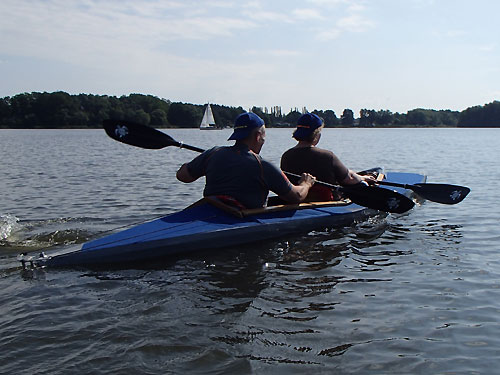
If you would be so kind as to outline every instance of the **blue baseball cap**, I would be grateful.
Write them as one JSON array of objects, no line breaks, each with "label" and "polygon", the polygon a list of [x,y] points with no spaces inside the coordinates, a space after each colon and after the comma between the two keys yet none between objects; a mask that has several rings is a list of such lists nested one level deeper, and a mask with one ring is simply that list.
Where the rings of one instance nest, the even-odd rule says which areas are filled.
[{"label": "blue baseball cap", "polygon": [[320,128],[323,124],[323,120],[318,116],[314,114],[310,113],[306,113],[299,117],[297,124],[297,129],[293,132],[293,137],[300,140],[309,137],[316,129]]},{"label": "blue baseball cap", "polygon": [[259,128],[264,125],[264,121],[257,115],[251,112],[244,112],[237,117],[234,124],[234,130],[232,135],[227,140],[240,140],[244,139],[249,136],[252,130],[256,128]]}]

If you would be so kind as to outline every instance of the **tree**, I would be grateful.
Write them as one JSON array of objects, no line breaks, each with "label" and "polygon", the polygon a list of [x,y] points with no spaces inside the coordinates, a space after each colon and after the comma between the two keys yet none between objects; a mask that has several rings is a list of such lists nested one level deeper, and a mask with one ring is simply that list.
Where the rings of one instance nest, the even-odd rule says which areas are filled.
[{"label": "tree", "polygon": [[164,110],[160,109],[156,109],[152,111],[150,124],[154,126],[163,126],[168,125],[168,122],[167,115]]},{"label": "tree", "polygon": [[0,127],[2,125],[8,125],[6,124],[5,123],[7,119],[11,117],[11,112],[10,97],[0,98],[0,119],[4,124],[0,123]]},{"label": "tree", "polygon": [[376,111],[372,110],[365,109],[361,109],[360,112],[360,117],[359,126],[364,127],[372,127],[375,125],[376,115]]},{"label": "tree", "polygon": [[175,126],[186,128],[194,127],[198,127],[201,121],[203,114],[203,106],[196,106],[188,104],[180,103],[172,103],[169,108],[168,112],[167,117],[169,123]]},{"label": "tree", "polygon": [[263,122],[267,125],[265,126],[270,126],[274,125],[275,122],[273,116],[272,117],[269,113],[265,113],[261,107],[254,107],[256,106],[252,107],[251,112],[252,112],[257,115],[265,121]]},{"label": "tree", "polygon": [[344,109],[344,110],[341,116],[340,121],[341,125],[346,126],[353,126],[354,122],[354,114],[352,110],[350,109]]},{"label": "tree", "polygon": [[302,113],[296,110],[291,110],[285,117],[285,122],[289,123],[290,124],[296,125],[299,118],[302,114]]},{"label": "tree", "polygon": [[397,126],[400,125],[407,125],[407,115],[405,114],[401,114],[396,112],[393,116],[393,125]]},{"label": "tree", "polygon": [[449,110],[443,110],[445,111],[440,111],[441,118],[441,122],[443,125],[452,126],[456,126],[458,122],[459,112],[453,112]]},{"label": "tree", "polygon": [[416,109],[407,112],[407,120],[408,124],[415,125],[425,125],[429,123],[430,123],[430,119],[428,115],[425,110],[421,109]]},{"label": "tree", "polygon": [[459,127],[500,127],[500,101],[494,101],[494,102],[487,104],[483,106],[477,106],[468,108],[464,111],[460,113],[459,117],[457,122]]},{"label": "tree", "polygon": [[389,125],[393,123],[394,118],[392,112],[388,110],[379,110],[381,111],[377,111],[374,115],[375,115],[374,121],[376,125]]},{"label": "tree", "polygon": [[315,114],[320,117],[324,120],[325,127],[333,127],[338,125],[339,121],[335,114],[336,113],[332,110],[320,111],[322,110],[315,110],[311,113]]},{"label": "tree", "polygon": [[241,107],[236,108],[232,107],[223,106],[213,104],[215,105],[211,105],[214,117],[217,127],[223,128],[226,127],[233,127],[234,121],[238,115],[244,112],[243,108]]}]

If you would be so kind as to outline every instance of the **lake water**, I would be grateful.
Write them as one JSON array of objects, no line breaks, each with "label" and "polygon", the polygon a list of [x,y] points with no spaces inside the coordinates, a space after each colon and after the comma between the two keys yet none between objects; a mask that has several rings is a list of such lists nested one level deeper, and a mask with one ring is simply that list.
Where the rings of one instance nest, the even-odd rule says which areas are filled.
[{"label": "lake water", "polygon": [[[450,206],[424,201],[407,214],[379,217],[348,227],[319,232],[312,232],[262,244],[188,256],[127,269],[75,269],[22,271],[15,257],[21,252],[79,242],[129,224],[142,222],[183,208],[200,197],[204,181],[184,185],[175,179],[176,168],[196,155],[192,152],[171,147],[160,150],[146,150],[120,144],[108,138],[102,130],[0,130],[0,373],[35,374],[187,374],[281,374],[318,373],[331,374],[496,374],[500,365],[500,266],[499,191],[500,129],[325,129],[320,146],[332,149],[352,170],[384,165],[386,170],[425,173],[429,181],[469,186],[473,190],[461,204]],[[179,141],[206,148],[225,142],[231,131],[164,130]],[[288,129],[269,129],[262,156],[278,164],[281,153],[294,144]]]}]

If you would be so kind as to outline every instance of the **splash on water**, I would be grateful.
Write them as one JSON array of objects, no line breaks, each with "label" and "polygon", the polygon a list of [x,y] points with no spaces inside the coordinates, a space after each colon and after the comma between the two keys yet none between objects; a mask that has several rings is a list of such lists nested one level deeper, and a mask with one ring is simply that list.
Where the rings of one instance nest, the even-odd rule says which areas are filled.
[{"label": "splash on water", "polygon": [[68,245],[85,242],[96,234],[95,228],[90,228],[94,224],[92,219],[78,218],[63,218],[43,220],[23,221],[12,215],[0,215],[0,249],[3,251],[35,251],[41,249],[45,249],[56,246]]},{"label": "splash on water", "polygon": [[0,215],[0,242],[7,240],[7,239],[15,228],[19,220],[19,219],[12,215]]}]

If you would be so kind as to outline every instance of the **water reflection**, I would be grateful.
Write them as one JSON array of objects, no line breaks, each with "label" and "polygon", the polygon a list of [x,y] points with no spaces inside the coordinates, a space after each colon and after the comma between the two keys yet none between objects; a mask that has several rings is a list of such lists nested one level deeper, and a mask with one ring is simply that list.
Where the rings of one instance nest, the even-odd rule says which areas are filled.
[{"label": "water reflection", "polygon": [[462,229],[462,225],[454,224],[450,225],[446,223],[448,219],[444,218],[436,222],[434,220],[423,223],[415,224],[421,227],[421,232],[427,234],[431,236],[437,236],[440,240],[453,242],[455,243],[459,243],[463,237]]},{"label": "water reflection", "polygon": [[265,264],[270,250],[267,246],[253,246],[241,247],[237,249],[230,249],[203,258],[204,267],[198,275],[199,280],[196,289],[207,305],[211,314],[245,313],[254,300],[267,285]]},{"label": "water reflection", "polygon": [[[372,317],[381,319],[392,301],[380,297],[388,290],[398,290],[398,284],[407,280],[393,281],[412,261],[416,251],[411,245],[416,233],[428,226],[416,226],[410,222],[396,223],[385,218],[378,218],[355,226],[332,231],[312,232],[305,236],[278,242],[274,246],[274,259],[266,263],[265,286],[243,316],[253,323],[246,329],[232,330],[231,334],[213,337],[212,340],[238,346],[251,347],[251,352],[245,358],[262,363],[286,363],[298,365],[324,363],[313,359],[319,357],[335,358],[346,355],[351,349],[393,342],[408,341],[408,337],[391,337],[391,322],[386,329],[381,321],[372,321]],[[434,231],[446,233],[450,230],[459,230],[442,223]],[[344,334],[341,338],[330,332],[331,325]],[[358,277],[359,272],[369,273],[372,277]],[[380,335],[372,335],[376,326]],[[290,330],[289,322],[293,322],[294,330]],[[374,337],[378,338],[366,340],[362,337]]]}]

